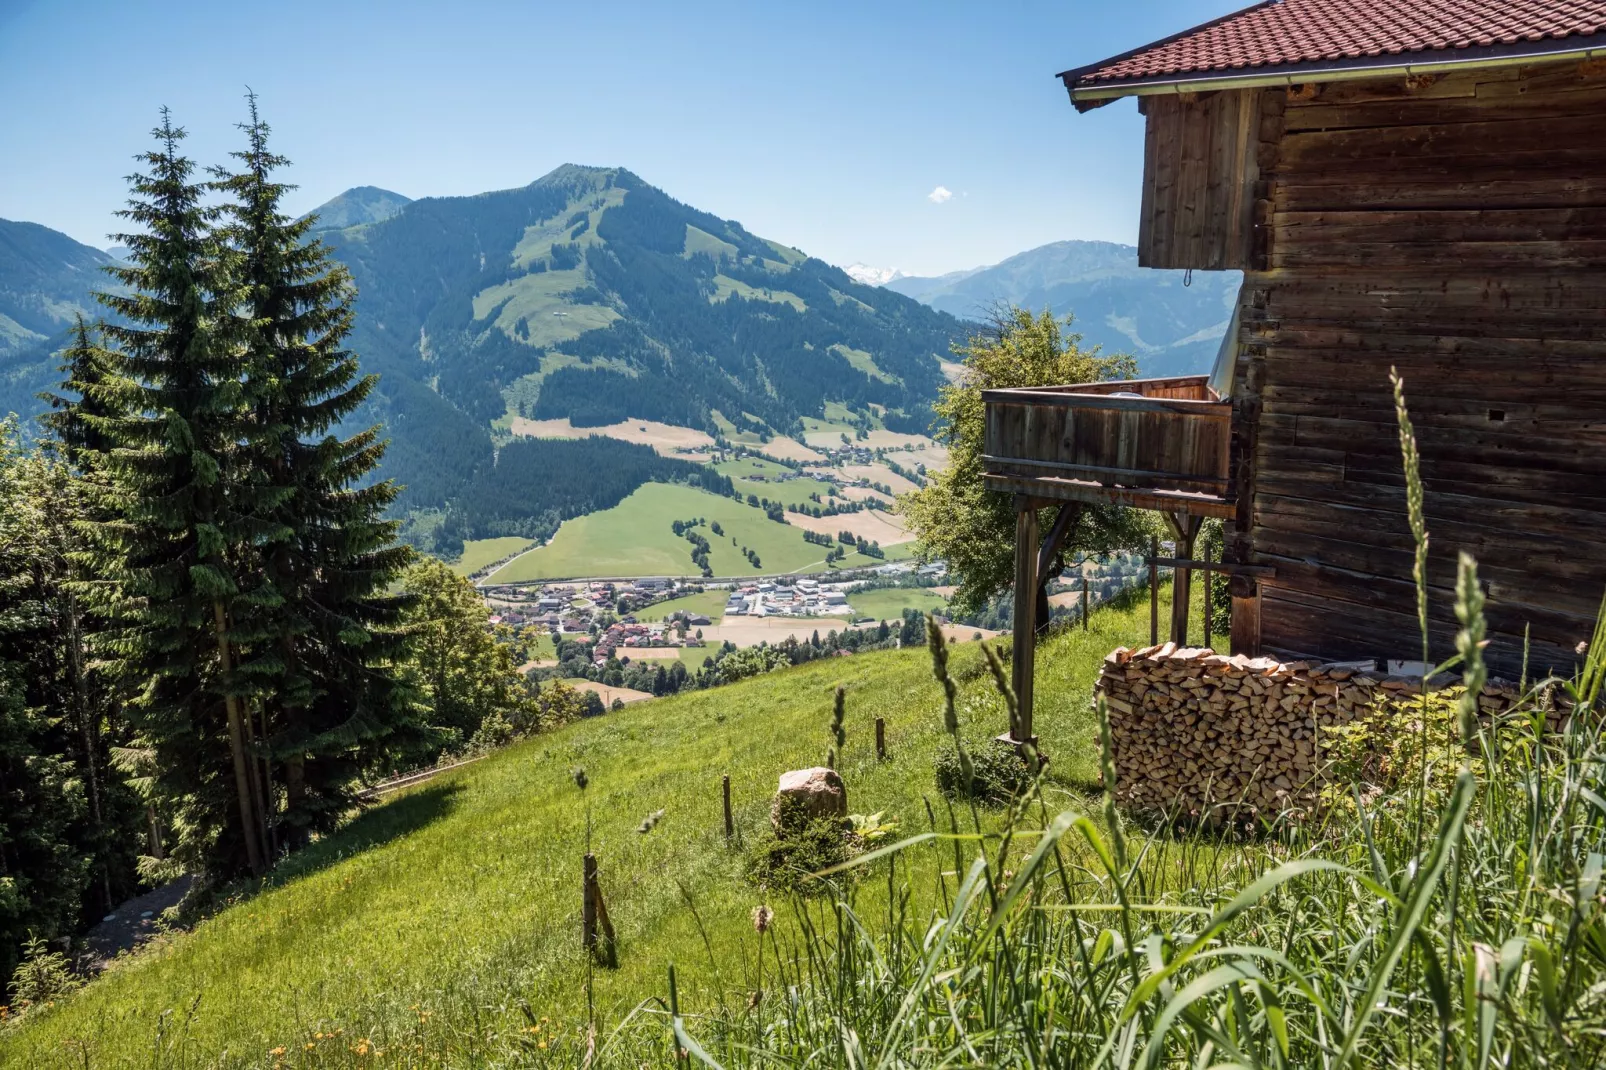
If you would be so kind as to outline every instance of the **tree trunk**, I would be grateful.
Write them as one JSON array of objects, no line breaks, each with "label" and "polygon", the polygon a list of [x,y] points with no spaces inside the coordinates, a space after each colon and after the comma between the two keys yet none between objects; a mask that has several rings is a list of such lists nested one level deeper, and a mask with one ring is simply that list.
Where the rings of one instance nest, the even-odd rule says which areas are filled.
[{"label": "tree trunk", "polygon": [[[254,876],[261,876],[265,869],[252,795],[252,780],[245,748],[245,729],[239,703],[236,697],[225,690],[224,698],[240,816],[241,833],[245,843],[248,864]],[[221,672],[225,679],[225,687],[232,668],[225,610],[222,601],[214,601],[214,617]]]},{"label": "tree trunk", "polygon": [[113,909],[108,867],[105,860],[106,834],[102,807],[100,777],[98,766],[99,736],[92,711],[83,667],[82,634],[75,597],[68,593],[66,597],[66,630],[65,643],[79,729],[84,747],[84,767],[92,821],[98,843],[97,854],[101,855],[100,864],[103,904],[108,912]]}]

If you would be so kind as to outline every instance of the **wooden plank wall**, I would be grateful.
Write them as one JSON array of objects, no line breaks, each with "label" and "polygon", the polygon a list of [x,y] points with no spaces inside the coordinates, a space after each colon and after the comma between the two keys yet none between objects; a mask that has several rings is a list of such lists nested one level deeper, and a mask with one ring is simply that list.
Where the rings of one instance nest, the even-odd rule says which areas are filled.
[{"label": "wooden plank wall", "polygon": [[1251,252],[1250,215],[1258,173],[1252,147],[1258,137],[1260,92],[1249,90],[1140,98],[1140,107],[1147,117],[1142,208],[1138,248],[1140,266],[1162,268],[1241,269],[1248,265]]},{"label": "wooden plank wall", "polygon": [[985,469],[992,474],[1028,477],[1072,478],[1120,485],[1222,495],[1227,487],[1229,405],[1225,403],[1002,390],[985,392]]},{"label": "wooden plank wall", "polygon": [[1401,372],[1422,455],[1430,542],[1434,659],[1450,654],[1456,552],[1473,553],[1490,596],[1491,660],[1503,673],[1516,673],[1529,629],[1536,670],[1571,668],[1576,644],[1588,637],[1606,587],[1606,124],[1606,66],[1570,63],[1396,83],[1355,83],[1266,91],[1261,132],[1276,150],[1263,156],[1262,260],[1246,278],[1234,448],[1244,460],[1237,549],[1278,572],[1263,588],[1261,638],[1271,650],[1330,658],[1415,656],[1418,642],[1399,444],[1388,379],[1391,365]]}]

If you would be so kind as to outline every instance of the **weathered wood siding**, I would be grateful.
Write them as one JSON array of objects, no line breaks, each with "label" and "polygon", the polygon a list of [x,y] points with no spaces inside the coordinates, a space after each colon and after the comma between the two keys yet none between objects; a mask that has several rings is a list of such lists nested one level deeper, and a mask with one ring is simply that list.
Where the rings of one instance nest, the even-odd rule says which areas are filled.
[{"label": "weathered wood siding", "polygon": [[1098,384],[1087,389],[1026,389],[985,391],[985,469],[989,474],[1030,478],[1065,478],[1120,486],[1221,495],[1227,490],[1230,406],[1227,402],[1177,399],[1177,392],[1205,393],[1203,379],[1153,381],[1154,396],[1119,397],[1093,392],[1097,388],[1143,387],[1141,383]]},{"label": "weathered wood siding", "polygon": [[1162,268],[1239,269],[1248,266],[1253,252],[1251,218],[1258,168],[1255,146],[1258,139],[1260,91],[1240,91],[1139,98],[1147,120],[1139,247],[1139,266]]},{"label": "weathered wood siding", "polygon": [[1416,430],[1426,491],[1434,658],[1449,655],[1456,553],[1473,553],[1490,596],[1491,659],[1503,672],[1516,672],[1529,628],[1535,669],[1571,666],[1575,644],[1587,638],[1606,587],[1606,66],[1569,64],[1453,76],[1418,84],[1343,84],[1263,92],[1261,136],[1274,151],[1263,153],[1261,260],[1246,278],[1234,429],[1240,488],[1237,547],[1247,560],[1276,566],[1276,578],[1262,585],[1261,638],[1273,650],[1324,657],[1413,656],[1418,646],[1400,446],[1387,374],[1397,365]]}]

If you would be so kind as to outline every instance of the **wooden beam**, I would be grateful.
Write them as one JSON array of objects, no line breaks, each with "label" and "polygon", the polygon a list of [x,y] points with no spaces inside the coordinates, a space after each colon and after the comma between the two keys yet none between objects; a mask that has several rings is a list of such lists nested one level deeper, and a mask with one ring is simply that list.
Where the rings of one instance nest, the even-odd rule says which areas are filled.
[{"label": "wooden beam", "polygon": [[1037,514],[1028,498],[1016,498],[1017,517],[1012,660],[1013,689],[1015,693],[1017,710],[1016,723],[1010,726],[1012,737],[1016,743],[1036,742],[1033,733],[1033,691],[1035,660],[1035,619],[1037,585],[1038,535]]},{"label": "wooden beam", "polygon": [[1231,501],[1220,497],[1182,492],[1149,491],[1100,485],[1095,483],[1052,477],[1022,477],[984,473],[984,485],[989,490],[1013,495],[1022,494],[1046,501],[1078,501],[1093,504],[1113,504],[1164,512],[1182,512],[1226,519],[1236,516],[1236,505]]}]

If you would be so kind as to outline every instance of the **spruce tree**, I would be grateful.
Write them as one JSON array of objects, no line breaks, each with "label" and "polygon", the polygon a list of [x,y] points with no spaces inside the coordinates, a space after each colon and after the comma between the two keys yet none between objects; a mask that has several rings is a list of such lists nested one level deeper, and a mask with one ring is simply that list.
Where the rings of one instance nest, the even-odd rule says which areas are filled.
[{"label": "spruce tree", "polygon": [[242,699],[247,688],[235,666],[234,618],[247,614],[262,592],[240,586],[236,550],[258,539],[250,488],[239,477],[247,425],[232,257],[214,235],[217,213],[203,204],[206,187],[193,180],[194,164],[179,151],[184,134],[164,108],[153,149],[139,157],[147,170],[130,177],[131,199],[120,215],[136,228],[117,237],[130,248],[129,263],[110,272],[132,292],[97,295],[121,320],[102,329],[120,351],[121,374],[104,392],[113,413],[97,422],[107,436],[118,518],[98,527],[95,608],[109,620],[103,650],[123,679],[137,683],[128,713],[153,761],[151,787],[173,824],[175,858],[216,878],[265,871],[266,860]]},{"label": "spruce tree", "polygon": [[236,171],[217,169],[215,188],[227,196],[225,237],[236,255],[244,340],[248,470],[260,539],[252,551],[264,588],[250,609],[252,638],[240,671],[250,679],[267,744],[262,774],[273,813],[282,789],[283,805],[274,833],[291,847],[328,828],[352,805],[354,781],[389,753],[406,750],[419,739],[418,705],[401,681],[408,640],[399,627],[403,599],[387,592],[410,562],[411,550],[395,542],[398,524],[383,517],[398,491],[393,483],[369,479],[386,448],[377,426],[341,437],[340,426],[369,397],[378,377],[359,374],[357,357],[343,346],[352,325],[355,290],[348,273],[311,234],[315,218],[294,219],[282,210],[282,198],[292,188],[275,177],[288,163],[269,149],[270,127],[260,118],[253,93]]},{"label": "spruce tree", "polygon": [[121,370],[118,354],[101,346],[93,328],[78,314],[69,345],[62,353],[62,389],[74,396],[48,393],[38,395],[54,409],[41,420],[62,445],[66,460],[76,469],[83,471],[98,464],[111,447],[105,429],[106,421],[117,414],[115,384]]}]

